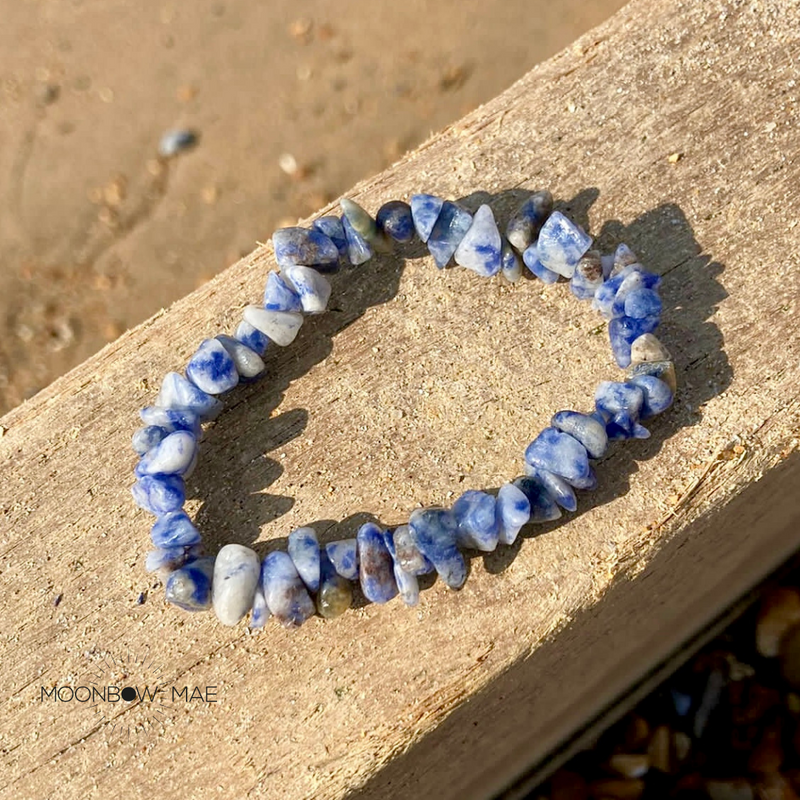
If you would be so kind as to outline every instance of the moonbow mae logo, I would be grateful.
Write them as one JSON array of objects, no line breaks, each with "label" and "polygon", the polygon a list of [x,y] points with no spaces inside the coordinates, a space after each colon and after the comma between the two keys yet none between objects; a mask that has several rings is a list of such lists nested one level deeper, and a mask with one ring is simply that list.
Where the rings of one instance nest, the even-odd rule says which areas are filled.
[{"label": "moonbow mae logo", "polygon": [[40,687],[40,702],[73,708],[77,706],[93,711],[94,726],[106,727],[110,733],[119,733],[127,737],[163,727],[182,704],[217,703],[217,686],[174,685],[165,679],[163,667],[147,657],[139,658],[128,652],[123,658],[108,653],[97,655],[94,667],[74,686],[73,682]]}]

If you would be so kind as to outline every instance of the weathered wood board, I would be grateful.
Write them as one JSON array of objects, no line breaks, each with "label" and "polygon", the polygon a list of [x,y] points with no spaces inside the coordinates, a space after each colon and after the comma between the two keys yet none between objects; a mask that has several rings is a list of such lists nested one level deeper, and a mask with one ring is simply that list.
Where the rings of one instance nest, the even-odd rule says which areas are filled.
[{"label": "weathered wood board", "polygon": [[[563,525],[530,530],[515,547],[472,561],[470,581],[459,594],[434,584],[417,608],[364,606],[331,623],[314,620],[295,633],[271,624],[259,636],[165,607],[160,586],[143,572],[150,518],[132,506],[130,434],[166,371],[181,368],[201,338],[235,327],[243,306],[258,299],[272,262],[270,247],[261,248],[204,287],[124,336],[0,421],[0,614],[4,620],[0,664],[0,796],[18,798],[171,797],[485,797],[502,790],[800,544],[797,447],[800,415],[800,339],[798,335],[800,150],[798,123],[800,10],[794,2],[637,1],[483,107],[352,193],[366,208],[422,190],[473,200],[484,190],[502,219],[520,190],[548,186],[607,249],[623,238],[664,278],[665,318],[661,336],[676,356],[681,390],[676,407],[654,424],[652,439],[618,446],[599,466],[600,486]],[[615,376],[602,321],[563,286],[483,280],[462,270],[439,271],[417,250],[335,276],[333,312],[309,321],[293,347],[272,351],[265,380],[234,392],[227,411],[207,435],[189,503],[213,551],[226,541],[252,543],[262,556],[299,524],[317,524],[328,540],[370,514],[387,524],[403,521],[415,504],[447,503],[467,488],[493,488],[520,472],[523,447],[558,408],[588,408],[597,381]],[[95,674],[98,685],[138,685],[155,679],[204,697],[158,704],[42,700],[42,689],[83,686]]]}]

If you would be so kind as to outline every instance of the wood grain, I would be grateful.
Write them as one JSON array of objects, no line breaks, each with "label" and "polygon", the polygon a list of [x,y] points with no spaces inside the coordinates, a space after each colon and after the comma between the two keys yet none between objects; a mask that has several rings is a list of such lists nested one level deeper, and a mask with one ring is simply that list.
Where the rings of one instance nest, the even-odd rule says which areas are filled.
[{"label": "wood grain", "polygon": [[[661,335],[676,357],[681,391],[676,406],[653,425],[652,439],[619,445],[599,466],[600,485],[563,524],[529,530],[516,546],[473,561],[467,588],[456,594],[437,584],[425,590],[419,608],[363,606],[330,623],[315,619],[294,634],[271,624],[259,636],[165,607],[159,583],[143,573],[150,519],[132,505],[130,433],[166,371],[181,368],[201,338],[235,327],[243,306],[258,299],[273,257],[263,246],[208,284],[124,336],[0,421],[0,566],[3,578],[0,796],[17,798],[172,797],[485,797],[505,789],[800,544],[797,503],[800,358],[798,335],[798,66],[800,12],[794,2],[637,2],[352,194],[373,212],[386,199],[426,190],[474,203],[486,197],[502,219],[523,190],[550,186],[565,208],[608,248],[624,238],[664,278],[665,318]],[[588,408],[597,381],[614,377],[604,325],[562,285],[486,281],[460,270],[439,271],[414,250],[336,275],[331,313],[309,321],[293,347],[271,352],[266,379],[234,391],[226,412],[207,435],[189,501],[212,551],[228,540],[253,545],[263,557],[298,524],[317,524],[327,541],[368,518],[400,523],[417,503],[446,503],[468,488],[493,488],[520,472],[523,447],[558,408]],[[173,686],[216,687],[216,703],[178,702],[164,712],[164,725],[145,724],[146,703],[121,706],[105,721],[84,704],[41,701],[41,687],[78,686],[104,663],[116,682],[135,682],[147,664]],[[129,653],[145,665],[112,666]]]}]

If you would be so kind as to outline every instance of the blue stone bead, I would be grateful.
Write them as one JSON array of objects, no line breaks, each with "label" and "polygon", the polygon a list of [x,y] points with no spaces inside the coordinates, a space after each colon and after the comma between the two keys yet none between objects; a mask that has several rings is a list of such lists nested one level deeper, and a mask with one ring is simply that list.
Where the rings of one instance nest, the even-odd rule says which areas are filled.
[{"label": "blue stone bead", "polygon": [[622,368],[628,367],[631,362],[631,345],[638,337],[646,333],[650,333],[656,329],[660,323],[660,317],[654,315],[637,319],[625,316],[613,319],[609,323],[608,330],[612,352],[618,365]]},{"label": "blue stone bead", "polygon": [[626,268],[609,282],[614,286],[621,278],[611,309],[611,318],[626,316],[625,305],[628,295],[643,289],[652,290],[660,281],[660,277],[646,271],[639,265],[634,265]]},{"label": "blue stone bead", "polygon": [[198,414],[203,421],[211,420],[217,417],[222,410],[222,403],[200,389],[181,375],[175,372],[169,372],[164,378],[158,395],[154,404],[159,407],[171,409],[187,409]]},{"label": "blue stone bead", "polygon": [[298,627],[314,614],[315,606],[289,555],[281,551],[276,551],[267,555],[263,561],[261,569],[261,584],[268,608],[284,627],[291,628]]},{"label": "blue stone bead", "polygon": [[303,323],[303,314],[292,312],[274,311],[252,305],[245,307],[243,314],[245,320],[262,332],[273,342],[282,347],[287,346],[294,341]]},{"label": "blue stone bead", "polygon": [[495,550],[497,546],[500,527],[497,517],[496,508],[496,498],[482,491],[469,490],[460,496],[453,505],[452,512],[456,518],[458,525],[456,540],[457,545],[462,548],[470,548],[488,552]]},{"label": "blue stone bead", "polygon": [[404,571],[398,562],[396,554],[396,548],[394,544],[394,535],[395,531],[389,530],[384,533],[384,540],[393,560],[393,573],[398,589],[399,594],[404,603],[409,606],[416,606],[419,601],[419,586],[416,574]]},{"label": "blue stone bead", "polygon": [[394,562],[397,562],[396,548],[394,542],[395,529],[390,528],[382,532],[384,542]]},{"label": "blue stone bead", "polygon": [[357,542],[358,541],[354,538],[344,540],[331,542],[325,545],[325,550],[337,573],[348,580],[357,580],[359,573]]},{"label": "blue stone bead", "polygon": [[221,343],[234,362],[235,367],[241,379],[249,380],[257,377],[265,370],[265,364],[259,354],[235,338],[222,334],[218,334],[215,338]]},{"label": "blue stone bead", "polygon": [[347,218],[356,232],[357,232],[369,243],[373,242],[378,237],[378,229],[375,221],[371,216],[361,205],[349,198],[345,198],[340,199],[340,204],[343,214],[343,219]]},{"label": "blue stone bead", "polygon": [[586,478],[584,478],[577,480],[568,481],[574,488],[582,490],[591,491],[597,488],[597,476],[591,468],[589,474]]},{"label": "blue stone bead", "polygon": [[364,208],[354,201],[348,198],[342,198],[340,203],[343,213],[343,223],[346,219],[354,231],[371,247],[379,247],[386,244],[383,235],[379,230],[375,220]]},{"label": "blue stone bead", "polygon": [[384,540],[383,532],[375,523],[366,523],[359,528],[357,535],[359,566],[359,578],[363,594],[370,601],[376,603],[385,603],[397,595],[398,589],[394,575],[394,565],[393,560]]},{"label": "blue stone bead", "polygon": [[166,581],[165,592],[167,602],[187,611],[194,612],[206,610],[211,606],[211,599],[214,562],[214,557],[203,557],[188,562],[182,567],[170,573]]},{"label": "blue stone bead", "polygon": [[570,281],[570,288],[573,294],[580,300],[592,300],[596,292],[604,281],[601,258],[598,252],[589,250],[580,260]]},{"label": "blue stone bead", "polygon": [[138,455],[143,456],[160,442],[167,435],[168,431],[159,426],[149,425],[138,429],[133,435],[132,440],[132,447]]},{"label": "blue stone bead", "polygon": [[223,393],[238,385],[239,376],[232,358],[217,339],[206,339],[201,344],[186,366],[186,377],[205,393],[213,395]]},{"label": "blue stone bead", "polygon": [[516,283],[522,278],[522,262],[520,257],[507,240],[503,240],[501,251],[501,267],[504,277],[511,283]]},{"label": "blue stone bead", "polygon": [[196,463],[197,451],[197,441],[194,435],[190,431],[180,430],[167,435],[160,443],[145,454],[140,461],[135,470],[135,476],[140,477],[147,475],[178,475],[185,476],[190,474]]},{"label": "blue stone bead", "polygon": [[633,291],[644,288],[644,275],[633,265],[618,273],[607,282],[610,289],[616,288],[610,314],[612,318],[625,316],[625,298]]},{"label": "blue stone bead", "polygon": [[303,309],[300,296],[284,279],[278,272],[271,271],[268,276],[265,288],[263,303],[265,309],[272,311],[299,312]]},{"label": "blue stone bead", "polygon": [[512,545],[515,541],[521,528],[531,520],[531,504],[526,494],[522,492],[520,488],[511,483],[506,483],[499,489],[496,501],[496,511],[499,528],[499,542],[505,545]]},{"label": "blue stone bead", "polygon": [[540,480],[534,476],[520,476],[513,481],[513,485],[525,495],[530,505],[530,523],[543,523],[556,520],[562,516],[561,511],[551,494]]},{"label": "blue stone bead", "polygon": [[633,352],[636,347],[635,341],[632,350],[632,357],[634,361],[626,371],[626,380],[632,383],[632,378],[642,375],[650,375],[664,381],[672,391],[674,396],[677,389],[677,377],[675,371],[674,363],[670,360],[648,361],[635,363],[635,356]]},{"label": "blue stone bead", "polygon": [[249,627],[252,629],[260,629],[264,627],[270,615],[270,611],[266,603],[266,598],[264,597],[263,590],[260,584],[256,587],[251,610],[251,617]]},{"label": "blue stone bead", "polygon": [[414,574],[407,573],[403,570],[395,563],[393,566],[393,574],[398,588],[398,592],[405,605],[412,607],[418,605],[420,595],[418,579]]},{"label": "blue stone bead", "polygon": [[308,266],[322,266],[339,264],[339,251],[333,241],[323,233],[316,229],[308,229],[300,227],[286,227],[274,232],[272,238],[276,261],[281,268],[296,264]]},{"label": "blue stone bead", "polygon": [[415,231],[411,208],[407,203],[397,200],[386,202],[378,211],[376,217],[376,222],[379,229],[396,241],[403,243],[409,242],[413,239]]},{"label": "blue stone bead", "polygon": [[366,262],[373,256],[373,250],[369,244],[355,229],[347,216],[343,216],[342,220],[348,247],[348,258],[351,264],[357,266]]},{"label": "blue stone bead", "polygon": [[660,324],[660,315],[654,315],[638,318],[623,317],[621,319],[626,321],[625,324],[627,336],[631,339],[631,343],[646,333],[652,333]]},{"label": "blue stone bead", "polygon": [[326,552],[322,550],[320,566],[320,584],[316,599],[317,612],[324,618],[329,619],[337,617],[346,611],[352,604],[352,586],[350,582],[339,574],[328,557]]},{"label": "blue stone bead", "polygon": [[625,316],[638,319],[650,316],[659,316],[662,311],[662,303],[660,298],[656,291],[642,288],[630,292],[625,299],[624,306],[624,310]]},{"label": "blue stone bead", "polygon": [[[606,319],[625,318],[625,302],[629,294],[643,290],[655,290],[661,281],[661,277],[643,269],[639,263],[626,268],[614,277],[606,281],[595,293],[593,305]],[[659,317],[655,314],[644,317],[648,319],[652,316]],[[639,305],[632,305],[633,310],[637,309]]]},{"label": "blue stone bead", "polygon": [[343,226],[341,221],[337,216],[330,215],[318,219],[313,222],[313,227],[331,239],[336,246],[340,256],[343,257],[347,255],[347,242]]},{"label": "blue stone bead", "polygon": [[147,426],[157,426],[169,433],[180,430],[189,431],[197,437],[201,435],[201,422],[200,417],[196,412],[186,409],[180,409],[162,408],[158,406],[150,406],[140,410],[140,417]]},{"label": "blue stone bead", "polygon": [[243,320],[236,329],[235,338],[263,358],[269,343],[269,338],[263,333],[246,321]]},{"label": "blue stone bead", "polygon": [[397,563],[403,571],[417,576],[434,572],[434,567],[430,560],[420,552],[413,540],[409,525],[400,525],[392,532],[390,552]]},{"label": "blue stone bead", "polygon": [[631,359],[631,344],[626,327],[623,323],[621,318],[611,319],[608,327],[609,339],[612,352],[616,362],[621,368],[625,368],[630,365]]},{"label": "blue stone bead", "polygon": [[506,236],[511,244],[521,253],[523,252],[535,242],[543,225],[552,212],[553,208],[553,197],[549,191],[545,190],[535,193],[525,200],[508,222],[506,230]]},{"label": "blue stone bead", "polygon": [[642,277],[642,288],[651,289],[655,290],[659,288],[662,282],[661,276],[645,269],[641,264],[635,264],[624,268],[621,273],[622,274],[627,276],[629,270],[638,272]]},{"label": "blue stone bead", "polygon": [[603,381],[598,386],[595,393],[595,405],[597,410],[606,413],[610,419],[616,414],[622,411],[629,413],[632,417],[638,419],[644,400],[643,391],[635,385],[627,382],[619,382]]},{"label": "blue stone bead", "polygon": [[454,257],[457,264],[469,269],[484,277],[491,277],[498,273],[502,266],[502,241],[491,208],[484,204],[479,207],[474,216],[471,226],[456,249]]},{"label": "blue stone bead", "polygon": [[542,265],[538,259],[538,252],[536,242],[523,252],[523,262],[531,273],[547,284],[555,283],[559,277],[558,273],[548,269]]},{"label": "blue stone bead", "polygon": [[624,315],[624,295],[633,288],[640,288],[644,286],[644,278],[639,265],[630,265],[606,280],[602,287],[598,288],[593,305],[607,319]]},{"label": "blue stone bead", "polygon": [[537,253],[539,262],[545,267],[567,278],[571,278],[580,259],[591,246],[592,238],[579,227],[560,212],[555,211],[549,217],[541,229],[537,242]]},{"label": "blue stone bead", "polygon": [[185,488],[183,479],[177,475],[145,475],[140,477],[131,489],[135,502],[143,509],[157,516],[181,509],[185,501]]},{"label": "blue stone bead", "polygon": [[573,513],[577,508],[577,499],[572,486],[559,476],[546,470],[531,467],[528,476],[537,478],[556,503],[564,509]]},{"label": "blue stone bead", "polygon": [[432,231],[444,204],[444,200],[440,198],[427,194],[416,194],[411,197],[410,202],[412,217],[417,234],[423,243],[427,243],[429,237]]},{"label": "blue stone bead", "polygon": [[176,547],[195,545],[201,543],[201,535],[189,517],[183,510],[170,512],[159,517],[151,528],[151,540],[157,548],[166,549]]},{"label": "blue stone bead", "polygon": [[283,273],[285,278],[299,295],[303,311],[308,314],[319,314],[325,311],[331,292],[331,284],[324,276],[312,268],[297,265],[284,268]]},{"label": "blue stone bead", "polygon": [[320,574],[320,549],[316,533],[312,527],[301,527],[291,532],[288,538],[287,550],[301,578],[309,590],[315,591],[319,588]]},{"label": "blue stone bead", "polygon": [[613,262],[612,275],[615,275],[626,267],[638,263],[638,258],[629,246],[624,243],[620,243],[617,247],[613,256]]},{"label": "blue stone bead", "polygon": [[589,474],[588,454],[586,448],[574,437],[553,427],[549,427],[544,429],[528,447],[525,453],[525,459],[531,466],[547,470],[561,476],[569,481],[586,478]]},{"label": "blue stone bead", "polygon": [[599,384],[595,393],[595,401],[596,409],[607,417],[606,429],[610,439],[647,438],[650,433],[638,423],[644,400],[644,394],[641,388],[632,383],[622,382],[610,382],[606,381]]},{"label": "blue stone bead", "polygon": [[652,375],[640,375],[629,378],[629,382],[642,390],[644,397],[641,412],[641,418],[646,419],[662,413],[672,405],[674,396],[672,391],[667,383]]},{"label": "blue stone bead", "polygon": [[409,525],[412,540],[422,554],[430,560],[448,587],[455,589],[461,588],[465,583],[467,575],[467,568],[463,557],[456,545],[458,526],[455,516],[448,510],[436,508],[417,509],[410,514]]},{"label": "blue stone bead", "polygon": [[570,290],[575,297],[580,300],[592,300],[597,286],[586,281],[577,271],[570,280]]},{"label": "blue stone bead", "polygon": [[610,440],[624,440],[634,438],[644,439],[649,438],[650,434],[648,430],[644,427],[627,412],[622,411],[615,415],[607,424],[607,430]]},{"label": "blue stone bead", "polygon": [[167,548],[153,550],[148,553],[145,562],[145,569],[148,573],[157,572],[169,572],[179,568],[188,562],[198,558],[201,554],[203,548],[199,545],[191,545],[193,546]]},{"label": "blue stone bead", "polygon": [[456,204],[449,201],[445,201],[427,241],[428,249],[433,256],[436,264],[439,269],[445,268],[472,224],[472,215],[467,211]]},{"label": "blue stone bead", "polygon": [[594,295],[593,304],[593,308],[599,311],[605,319],[611,319],[613,306],[619,286],[613,285],[614,279],[612,278],[607,281],[597,288]]},{"label": "blue stone bead", "polygon": [[591,416],[574,411],[564,410],[556,413],[551,420],[551,426],[570,435],[581,443],[586,449],[591,459],[599,459],[605,454],[608,444],[608,439],[605,428],[605,420],[599,421]]}]

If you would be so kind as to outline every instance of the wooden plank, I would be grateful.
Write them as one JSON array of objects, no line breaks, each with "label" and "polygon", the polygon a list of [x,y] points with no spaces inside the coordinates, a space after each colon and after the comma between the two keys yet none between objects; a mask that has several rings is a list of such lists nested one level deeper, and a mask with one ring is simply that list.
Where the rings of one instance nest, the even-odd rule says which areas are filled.
[{"label": "wooden plank", "polygon": [[[507,786],[798,545],[799,529],[789,487],[796,485],[800,395],[800,347],[795,327],[798,293],[798,158],[796,65],[800,11],[790,2],[637,2],[352,194],[368,208],[422,189],[471,200],[483,189],[501,217],[513,207],[517,187],[549,186],[607,247],[624,238],[664,277],[664,340],[675,353],[682,388],[677,406],[654,425],[652,439],[616,447],[600,466],[601,486],[565,524],[533,530],[516,547],[473,561],[468,587],[454,594],[437,584],[424,592],[419,609],[364,606],[329,624],[316,619],[293,634],[271,625],[259,636],[165,608],[157,583],[143,574],[149,519],[131,506],[129,437],[139,408],[152,400],[163,373],[182,366],[200,339],[236,325],[242,306],[258,298],[272,255],[263,247],[202,288],[120,339],[0,421],[0,539],[2,576],[2,796],[17,797],[193,796],[343,797],[486,796]],[[402,521],[417,503],[446,503],[466,488],[492,488],[521,471],[521,450],[557,408],[587,408],[596,382],[616,375],[596,314],[560,286],[487,282],[457,269],[441,273],[417,254],[387,257],[334,278],[334,311],[308,323],[294,347],[273,353],[265,381],[236,391],[229,409],[208,435],[190,500],[213,551],[225,541],[253,542],[262,556],[296,525],[343,521],[324,535],[333,538],[369,513],[388,524]],[[164,710],[165,725],[144,725],[152,704],[117,705],[108,723],[84,703],[41,701],[41,687],[78,686],[106,664],[104,679],[138,684],[157,668],[171,687],[215,687],[217,703],[178,701]],[[133,656],[125,678],[111,662]]]}]

